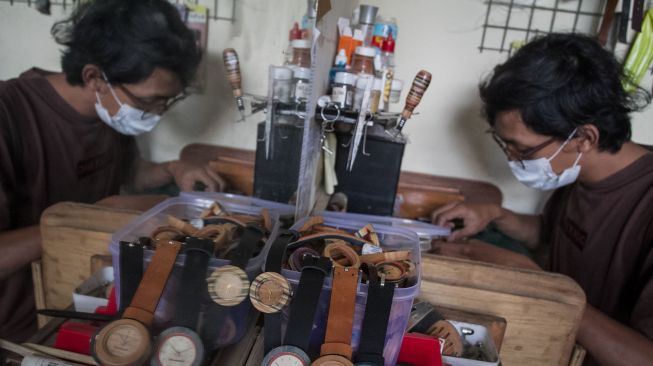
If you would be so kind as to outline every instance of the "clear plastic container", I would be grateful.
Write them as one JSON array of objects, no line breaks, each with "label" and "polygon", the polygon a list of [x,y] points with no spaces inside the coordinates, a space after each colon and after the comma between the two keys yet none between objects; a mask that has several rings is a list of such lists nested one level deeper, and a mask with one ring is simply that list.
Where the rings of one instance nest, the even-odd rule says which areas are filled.
[{"label": "clear plastic container", "polygon": [[[219,202],[225,209],[234,214],[259,215],[261,207],[239,204],[216,198],[206,199],[190,195],[167,199],[141,215],[113,235],[109,247],[113,262],[117,302],[120,307],[120,288],[119,245],[120,241],[132,241],[144,236],[149,236],[154,229],[167,223],[167,214],[182,219],[192,219],[199,218],[201,212],[215,201]],[[172,324],[176,301],[176,295],[180,285],[185,255],[181,254],[177,256],[175,265],[156,309],[152,330],[155,335]],[[240,304],[231,308],[223,324],[229,331],[222,331],[217,339],[204,340],[207,345],[217,348],[236,343],[241,339],[246,330],[248,314],[251,308],[250,302],[246,300]],[[260,273],[267,253],[279,230],[279,214],[271,210],[270,214],[273,224],[273,228],[264,246],[256,256],[250,259],[245,270],[251,280]],[[217,268],[229,264],[229,260],[214,258],[210,258],[207,276]],[[145,250],[144,257],[145,267],[150,263],[154,250]],[[203,300],[201,313],[213,308],[208,299]],[[212,325],[203,324],[204,327]]]},{"label": "clear plastic container", "polygon": [[389,216],[380,216],[352,213],[347,213],[328,211],[323,211],[317,214],[331,221],[346,223],[352,223],[361,227],[369,223],[373,224],[376,228],[377,224],[410,230],[416,233],[419,237],[421,251],[427,251],[431,249],[431,240],[438,238],[447,237],[450,233],[450,229],[445,227],[438,226],[419,221]]},{"label": "clear plastic container", "polygon": [[[385,366],[390,366],[396,364],[403,337],[408,321],[414,298],[418,295],[421,275],[420,253],[417,234],[405,229],[381,225],[374,225],[380,240],[382,248],[394,250],[411,250],[411,257],[415,262],[417,274],[417,281],[413,286],[404,288],[396,288],[394,296],[387,331],[384,349]],[[332,281],[330,277],[325,280],[314,321],[308,353],[313,358],[319,355],[319,351],[325,335]],[[368,285],[359,283],[357,292],[352,339],[352,345],[355,356],[360,339],[361,328],[367,297]],[[328,226],[352,232],[359,230],[362,226],[355,223],[343,223],[325,217],[325,226]],[[282,273],[289,281],[295,292],[300,278],[300,272],[283,269]],[[283,316],[283,328],[288,323],[288,307],[285,308]],[[301,219],[292,228],[298,228],[302,226],[306,219]]]},{"label": "clear plastic container", "polygon": [[293,65],[306,68],[311,68],[311,41],[304,39],[299,39],[291,41],[291,46],[293,50],[293,57],[291,63]]},{"label": "clear plastic container", "polygon": [[261,199],[256,197],[239,195],[230,193],[212,192],[181,192],[179,197],[196,197],[207,200],[216,200],[220,202],[228,202],[234,204],[242,205],[248,207],[266,208],[277,213],[281,216],[294,216],[295,212],[295,206],[278,202]]}]

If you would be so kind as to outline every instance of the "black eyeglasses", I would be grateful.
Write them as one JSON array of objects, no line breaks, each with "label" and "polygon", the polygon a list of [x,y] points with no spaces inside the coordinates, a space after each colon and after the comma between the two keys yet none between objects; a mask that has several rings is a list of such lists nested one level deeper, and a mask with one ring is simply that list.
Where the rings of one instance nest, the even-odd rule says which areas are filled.
[{"label": "black eyeglasses", "polygon": [[143,114],[140,119],[145,119],[153,115],[160,115],[164,113],[168,110],[175,104],[180,101],[186,98],[189,95],[184,91],[175,97],[167,98],[159,98],[159,100],[153,102],[144,100],[144,99],[137,96],[132,93],[124,86],[119,84],[118,87],[132,100],[143,110]]},{"label": "black eyeglasses", "polygon": [[518,161],[521,165],[523,169],[524,167],[523,160],[528,160],[531,156],[558,140],[557,138],[553,137],[534,147],[522,152],[515,150],[513,146],[508,144],[499,137],[493,127],[485,132],[490,133],[495,141],[499,146],[510,161]]}]

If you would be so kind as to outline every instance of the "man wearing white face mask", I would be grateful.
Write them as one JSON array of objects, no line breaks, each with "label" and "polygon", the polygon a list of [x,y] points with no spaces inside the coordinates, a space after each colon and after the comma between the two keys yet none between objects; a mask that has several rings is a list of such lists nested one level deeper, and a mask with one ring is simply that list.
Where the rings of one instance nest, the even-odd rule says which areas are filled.
[{"label": "man wearing white face mask", "polygon": [[[491,135],[506,155],[512,173],[523,185],[542,190],[555,190],[541,215],[518,214],[494,204],[451,204],[432,212],[433,223],[452,226],[452,219],[462,219],[465,227],[452,233],[446,242],[433,243],[435,253],[537,270],[545,269],[567,275],[576,280],[586,293],[587,305],[576,340],[589,351],[584,365],[651,365],[653,361],[653,152],[631,141],[630,113],[648,104],[651,95],[641,90],[632,95],[626,93],[622,85],[627,81],[620,64],[594,40],[580,35],[553,34],[531,41],[506,62],[496,67],[493,74],[479,86]],[[485,229],[490,225],[529,247],[548,252],[548,259],[541,267],[529,258],[476,240],[460,241]]]},{"label": "man wearing white face mask", "polygon": [[185,96],[184,91],[194,76],[200,57],[194,35],[181,21],[178,11],[166,0],[104,0],[85,2],[66,20],[55,24],[51,33],[62,46],[62,73],[53,73],[33,68],[17,78],[0,82],[0,338],[23,342],[36,329],[33,288],[29,263],[40,256],[39,218],[45,208],[60,201],[93,203],[105,197],[118,194],[124,189],[137,192],[147,188],[154,188],[175,182],[182,190],[190,190],[198,180],[211,190],[223,189],[224,182],[207,167],[180,161],[154,163],[140,159],[134,136],[150,131],[158,124],[161,115]]}]

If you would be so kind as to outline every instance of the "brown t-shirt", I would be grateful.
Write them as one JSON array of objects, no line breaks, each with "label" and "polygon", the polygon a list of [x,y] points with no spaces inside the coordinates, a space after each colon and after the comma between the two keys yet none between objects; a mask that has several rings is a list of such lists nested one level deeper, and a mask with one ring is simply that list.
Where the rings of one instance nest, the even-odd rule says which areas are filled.
[{"label": "brown t-shirt", "polygon": [[542,230],[544,242],[551,243],[550,270],[570,276],[584,289],[588,303],[609,316],[653,339],[653,153],[648,153],[622,170],[597,183],[575,183],[557,190],[548,201],[542,216],[543,222]]},{"label": "brown t-shirt", "polygon": [[[90,118],[80,115],[59,95],[45,77],[46,71],[31,69],[18,78],[0,82],[0,232],[38,224],[42,211],[49,206],[60,201],[94,202],[106,196],[119,193],[120,186],[126,179],[137,153],[134,139],[117,133],[97,118]],[[0,337],[19,341],[30,335],[35,328],[34,299],[30,268],[29,266],[0,282]]]}]

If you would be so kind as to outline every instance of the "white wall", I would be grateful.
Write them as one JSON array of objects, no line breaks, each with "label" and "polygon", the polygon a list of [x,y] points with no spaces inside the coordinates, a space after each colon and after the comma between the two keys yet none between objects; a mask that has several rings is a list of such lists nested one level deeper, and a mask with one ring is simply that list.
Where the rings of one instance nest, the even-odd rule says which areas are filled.
[{"label": "white wall", "polygon": [[[478,53],[486,7],[482,0],[370,0],[362,2],[379,6],[381,15],[394,15],[400,26],[396,49],[397,77],[409,82],[418,70],[427,69],[433,73],[434,79],[418,110],[419,114],[409,121],[405,130],[411,141],[406,150],[403,165],[404,170],[489,181],[499,186],[503,190],[505,206],[524,212],[534,212],[541,204],[544,194],[526,188],[514,180],[500,150],[484,132],[487,126],[481,118],[477,84],[496,64],[504,61],[508,55],[490,51]],[[305,0],[238,0],[235,23],[210,21],[207,88],[205,94],[192,97],[169,113],[160,126],[142,142],[149,149],[145,153],[155,160],[174,159],[184,145],[193,142],[203,142],[250,149],[254,148],[257,117],[244,123],[234,124],[237,115],[221,65],[222,48],[235,47],[240,54],[245,91],[265,95],[267,64],[281,64],[288,30],[293,21],[300,20],[305,8]],[[0,79],[12,78],[33,65],[59,71],[58,51],[48,32],[52,22],[62,16],[61,7],[53,7],[53,16],[47,17],[22,4],[11,6],[6,2],[0,2]],[[653,108],[633,115],[633,136],[635,141],[653,144]],[[649,74],[642,85],[650,89],[652,81]]]}]

